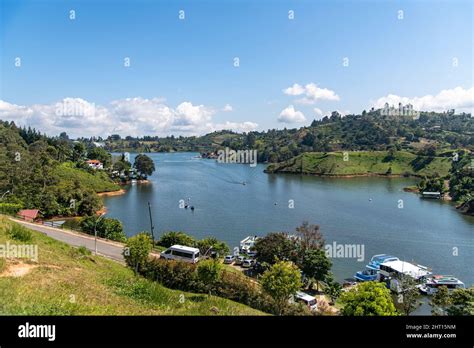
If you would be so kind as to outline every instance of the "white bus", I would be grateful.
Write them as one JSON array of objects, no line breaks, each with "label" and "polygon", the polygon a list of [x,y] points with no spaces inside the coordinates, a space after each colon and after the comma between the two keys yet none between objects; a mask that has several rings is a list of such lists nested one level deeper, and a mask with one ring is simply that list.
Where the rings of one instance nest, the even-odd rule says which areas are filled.
[{"label": "white bus", "polygon": [[199,261],[200,253],[198,248],[194,248],[180,245],[174,245],[166,250],[160,253],[160,258],[170,260],[174,260],[187,262],[192,263],[196,263]]}]

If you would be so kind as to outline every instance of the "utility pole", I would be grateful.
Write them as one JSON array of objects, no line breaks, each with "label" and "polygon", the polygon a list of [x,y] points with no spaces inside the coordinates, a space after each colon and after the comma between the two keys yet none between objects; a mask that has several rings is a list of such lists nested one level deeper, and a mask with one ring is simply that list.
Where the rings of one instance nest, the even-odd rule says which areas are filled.
[{"label": "utility pole", "polygon": [[98,252],[97,247],[97,230],[96,228],[99,221],[100,220],[104,217],[105,213],[103,215],[102,213],[96,221],[95,220],[94,228],[95,244],[95,254],[96,256]]},{"label": "utility pole", "polygon": [[154,248],[154,229],[152,217],[151,210],[151,205],[149,201],[148,203],[149,213],[150,223],[152,239],[152,245]]}]

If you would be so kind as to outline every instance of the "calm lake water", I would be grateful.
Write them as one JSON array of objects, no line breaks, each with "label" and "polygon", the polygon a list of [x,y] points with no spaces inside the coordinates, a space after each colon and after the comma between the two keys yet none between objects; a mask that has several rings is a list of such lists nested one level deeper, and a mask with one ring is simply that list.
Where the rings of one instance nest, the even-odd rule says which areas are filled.
[{"label": "calm lake water", "polygon": [[[327,243],[363,244],[365,248],[365,259],[359,263],[355,258],[333,259],[333,271],[339,280],[349,277],[363,268],[372,255],[383,253],[392,254],[406,261],[413,260],[423,265],[431,267],[435,273],[454,274],[469,286],[474,284],[474,218],[465,216],[457,212],[451,204],[436,200],[422,200],[416,194],[404,192],[403,187],[414,184],[417,180],[404,178],[321,178],[307,176],[263,173],[264,165],[251,166],[238,164],[220,164],[213,160],[196,159],[197,153],[149,154],[153,159],[157,170],[150,178],[150,184],[130,185],[126,195],[105,198],[109,217],[119,218],[123,222],[127,235],[150,229],[147,202],[151,202],[156,238],[166,231],[179,230],[199,238],[214,236],[228,243],[230,247],[238,246],[240,240],[249,235],[264,235],[269,232],[282,231],[291,232],[304,221],[319,225]],[[179,201],[188,199],[195,208],[194,212],[179,207]],[[289,200],[294,200],[294,209],[289,209]],[[453,255],[453,248],[457,248],[458,256]],[[399,200],[403,200],[403,208],[399,208]]]}]

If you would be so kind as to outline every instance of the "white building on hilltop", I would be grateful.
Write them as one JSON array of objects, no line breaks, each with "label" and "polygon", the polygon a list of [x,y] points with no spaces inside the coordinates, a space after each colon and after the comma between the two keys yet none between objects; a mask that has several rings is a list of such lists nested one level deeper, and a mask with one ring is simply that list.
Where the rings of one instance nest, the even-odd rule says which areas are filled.
[{"label": "white building on hilltop", "polygon": [[413,119],[417,119],[419,116],[419,112],[414,110],[412,104],[408,104],[404,105],[401,102],[398,104],[398,108],[392,105],[391,107],[388,103],[385,103],[384,107],[380,109],[376,110],[382,115],[387,116],[406,116],[413,117]]}]

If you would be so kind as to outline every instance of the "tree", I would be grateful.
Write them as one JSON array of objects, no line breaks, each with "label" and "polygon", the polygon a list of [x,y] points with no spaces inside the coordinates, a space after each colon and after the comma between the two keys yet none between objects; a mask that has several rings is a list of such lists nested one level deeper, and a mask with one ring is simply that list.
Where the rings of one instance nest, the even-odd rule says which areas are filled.
[{"label": "tree", "polygon": [[80,202],[79,203],[77,213],[80,215],[92,215],[99,210],[102,206],[102,202],[100,198],[91,190],[84,190],[82,194],[82,198]]},{"label": "tree", "polygon": [[86,151],[84,144],[80,142],[78,142],[74,144],[73,151],[73,161],[76,162],[84,158]]},{"label": "tree", "polygon": [[455,289],[450,295],[450,303],[447,308],[447,314],[451,316],[464,316],[468,315],[473,316],[474,314],[474,288],[467,289]]},{"label": "tree", "polygon": [[330,298],[330,304],[333,306],[337,299],[340,295],[342,291],[342,287],[341,286],[338,282],[334,280],[333,275],[329,273],[326,278],[326,283],[327,285],[325,289],[325,294],[329,296]]},{"label": "tree", "polygon": [[446,315],[446,309],[451,302],[448,289],[446,286],[441,286],[432,297],[432,298],[430,302],[430,306],[432,307],[431,311],[432,315]]},{"label": "tree", "polygon": [[263,273],[261,280],[262,289],[271,296],[275,301],[280,315],[287,304],[291,296],[295,294],[302,286],[300,271],[296,265],[289,261],[281,261],[276,263],[268,270]]},{"label": "tree", "polygon": [[416,286],[417,284],[413,278],[408,276],[403,275],[398,278],[398,284],[401,292],[398,296],[398,302],[404,314],[407,316],[409,315],[421,305],[420,297],[421,297],[418,289]]},{"label": "tree", "polygon": [[273,264],[278,261],[293,260],[296,255],[296,253],[294,241],[290,240],[287,234],[282,232],[276,232],[274,233],[268,233],[265,237],[257,239],[253,248],[257,254],[257,258],[259,262],[266,262],[270,264]]},{"label": "tree", "polygon": [[214,237],[207,237],[198,241],[196,244],[199,249],[201,254],[204,255],[210,250],[217,252],[219,255],[223,255],[228,254],[230,250],[226,243],[221,241],[220,241]]},{"label": "tree", "polygon": [[101,161],[105,169],[111,165],[112,158],[111,154],[101,147],[95,147],[90,150],[89,150],[87,155],[89,159],[93,160],[93,159]]},{"label": "tree", "polygon": [[393,147],[392,147],[388,150],[387,154],[384,159],[384,162],[390,162],[394,160],[396,155],[396,149]]},{"label": "tree", "polygon": [[129,238],[123,251],[123,255],[125,259],[127,265],[133,269],[137,274],[141,270],[146,263],[148,259],[150,253],[152,249],[152,240],[150,236],[147,232],[142,232]]},{"label": "tree", "polygon": [[157,243],[160,246],[168,248],[174,245],[193,246],[194,246],[196,242],[194,238],[182,232],[178,231],[170,231],[165,233],[160,237],[160,238]]},{"label": "tree", "polygon": [[123,230],[123,225],[119,220],[111,218],[101,218],[100,221],[98,216],[92,215],[94,216],[87,216],[82,219],[80,224],[81,230],[89,234],[94,234],[95,231],[97,231],[97,235],[100,237],[116,241],[124,242],[127,239]]},{"label": "tree", "polygon": [[315,135],[310,132],[309,132],[303,137],[302,144],[308,146],[313,146],[314,142],[316,139]]},{"label": "tree", "polygon": [[296,234],[299,239],[299,241],[302,251],[309,249],[321,249],[324,245],[325,242],[321,232],[320,231],[320,226],[313,224],[309,224],[306,220],[302,225],[296,228]]},{"label": "tree", "polygon": [[246,143],[249,148],[253,148],[255,145],[256,137],[254,133],[253,132],[249,132],[246,138]]},{"label": "tree", "polygon": [[152,175],[152,174],[155,170],[155,166],[153,161],[151,158],[144,154],[140,154],[136,156],[133,167],[142,175],[146,178],[148,176]]},{"label": "tree", "polygon": [[222,273],[223,269],[223,265],[218,261],[213,259],[209,259],[200,262],[197,267],[197,271],[198,279],[204,283],[208,290],[210,295],[213,290],[218,282],[221,278]]},{"label": "tree", "polygon": [[301,267],[304,275],[310,280],[310,286],[312,281],[316,281],[317,291],[319,291],[319,282],[325,280],[328,275],[330,270],[332,266],[332,262],[328,258],[323,250],[317,249],[308,249],[304,251],[302,258]]},{"label": "tree", "polygon": [[397,313],[389,289],[382,283],[369,281],[369,282],[360,283],[355,287],[341,295],[340,300],[343,304],[342,314],[348,316],[395,316]]},{"label": "tree", "polygon": [[122,154],[121,158],[113,164],[112,169],[121,173],[127,174],[127,176],[131,168],[131,166],[130,162],[127,161],[124,154]]},{"label": "tree", "polygon": [[123,230],[123,226],[120,220],[111,218],[104,218],[99,222],[102,233],[103,238],[109,239],[117,241],[122,241],[122,242],[126,240],[126,237]]}]

